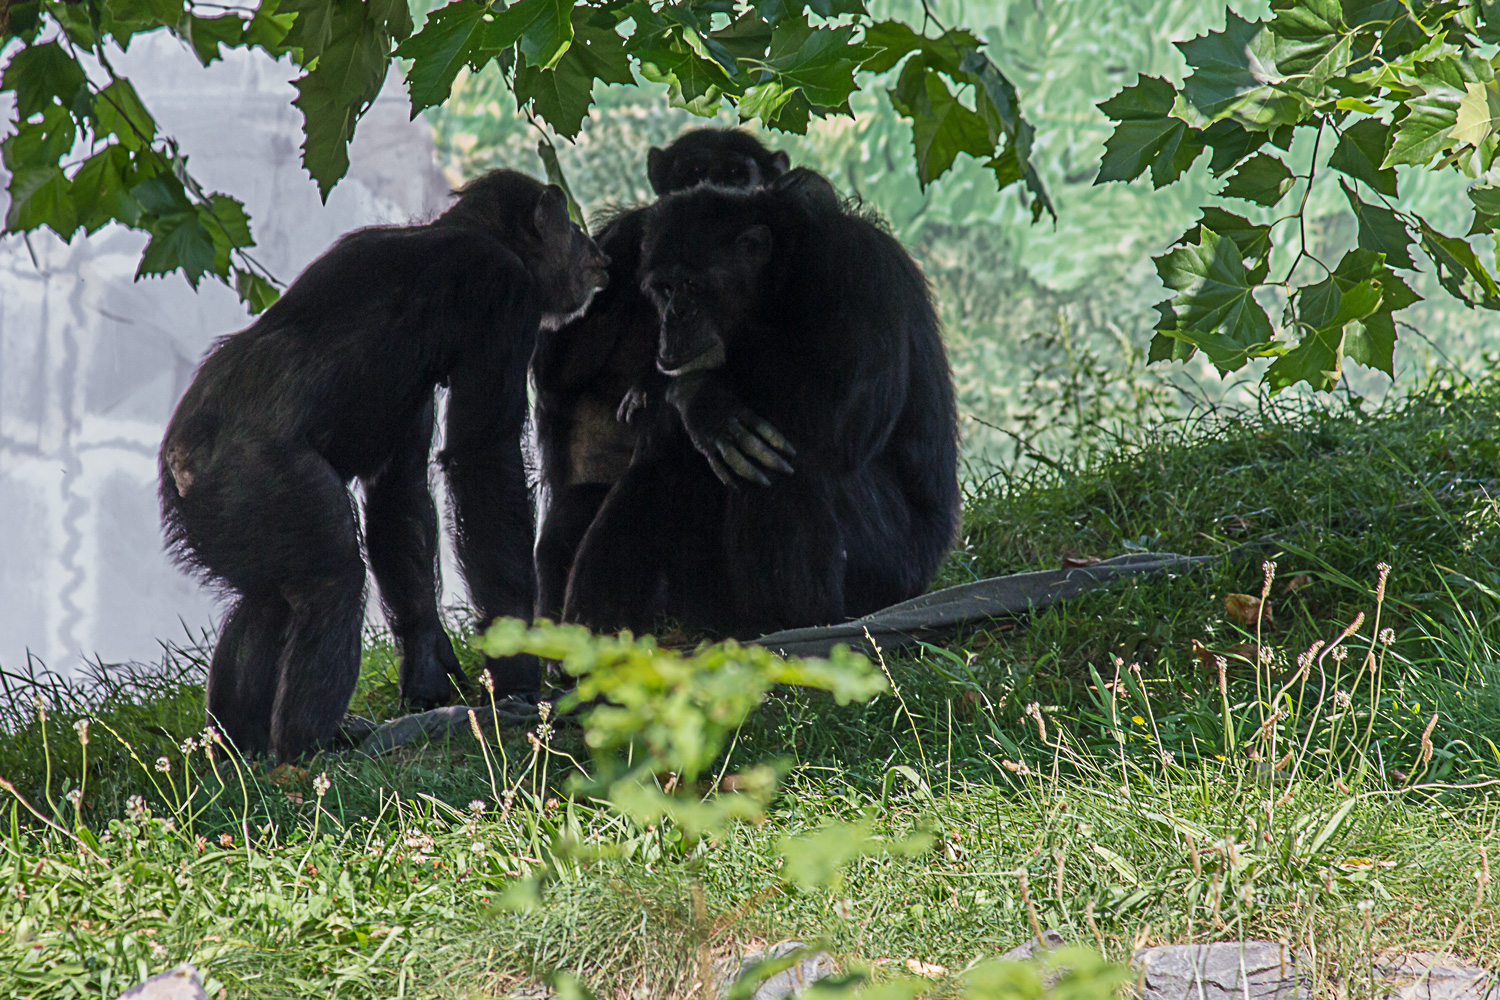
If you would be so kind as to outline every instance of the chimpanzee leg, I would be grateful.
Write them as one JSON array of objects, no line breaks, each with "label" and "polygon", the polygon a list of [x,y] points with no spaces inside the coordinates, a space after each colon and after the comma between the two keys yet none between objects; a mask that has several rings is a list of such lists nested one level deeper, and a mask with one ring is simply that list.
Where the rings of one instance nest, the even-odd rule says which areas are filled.
[{"label": "chimpanzee leg", "polygon": [[927,583],[949,545],[953,531],[951,521],[941,513],[916,511],[896,475],[871,469],[847,481],[848,485],[836,497],[847,555],[844,617],[859,617],[922,594]]},{"label": "chimpanzee leg", "polygon": [[358,680],[365,587],[365,573],[354,506],[345,484],[321,457],[310,451],[295,456],[294,481],[300,483],[302,506],[280,529],[286,542],[295,542],[298,554],[280,587],[292,611],[291,625],[279,665],[271,723],[271,749],[283,760],[300,756],[335,736]]},{"label": "chimpanzee leg", "polygon": [[385,468],[365,482],[366,548],[387,617],[402,651],[400,687],[403,701],[424,710],[449,701],[454,689],[450,677],[463,681],[462,671],[438,611],[438,522],[427,473],[434,426],[434,405],[430,399],[396,448]]},{"label": "chimpanzee leg", "polygon": [[664,463],[638,463],[614,484],[581,541],[568,580],[563,618],[602,633],[627,628],[637,632],[650,632],[659,609],[661,575],[667,547],[675,548],[700,544],[681,534],[673,478]]},{"label": "chimpanzee leg", "polygon": [[568,577],[581,542],[611,489],[611,483],[588,483],[557,488],[551,499],[539,533],[535,553],[538,588],[536,615],[556,621],[562,620]]},{"label": "chimpanzee leg", "polygon": [[209,669],[206,694],[207,717],[241,754],[251,755],[264,752],[270,749],[270,727],[278,666],[291,618],[291,608],[278,593],[253,593],[240,597],[225,617]]},{"label": "chimpanzee leg", "polygon": [[728,576],[732,597],[732,620],[736,634],[748,637],[786,628],[827,624],[844,620],[844,581],[848,555],[843,530],[836,515],[834,495],[839,486],[809,471],[779,481],[769,488],[746,487],[729,495],[726,508],[724,558],[721,572]]},{"label": "chimpanzee leg", "polygon": [[[465,375],[452,378],[442,459],[453,507],[456,550],[481,629],[501,615],[530,620],[536,600],[536,579],[533,553],[534,513],[521,446],[521,433],[526,414],[525,361],[523,356],[516,385],[498,387]],[[486,667],[497,695],[537,695],[541,680],[540,661],[534,656],[522,655],[500,659],[486,658]]]}]

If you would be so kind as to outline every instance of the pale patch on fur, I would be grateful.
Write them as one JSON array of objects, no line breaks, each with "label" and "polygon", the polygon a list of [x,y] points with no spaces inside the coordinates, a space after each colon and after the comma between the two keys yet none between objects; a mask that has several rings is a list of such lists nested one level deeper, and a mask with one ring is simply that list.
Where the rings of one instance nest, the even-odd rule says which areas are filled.
[{"label": "pale patch on fur", "polygon": [[166,457],[177,491],[182,498],[186,496],[194,481],[194,475],[188,467],[189,454],[179,446],[169,450]]},{"label": "pale patch on fur", "polygon": [[590,291],[583,304],[577,309],[569,313],[544,313],[541,318],[540,329],[549,332],[553,332],[584,315],[600,289],[596,288]]}]

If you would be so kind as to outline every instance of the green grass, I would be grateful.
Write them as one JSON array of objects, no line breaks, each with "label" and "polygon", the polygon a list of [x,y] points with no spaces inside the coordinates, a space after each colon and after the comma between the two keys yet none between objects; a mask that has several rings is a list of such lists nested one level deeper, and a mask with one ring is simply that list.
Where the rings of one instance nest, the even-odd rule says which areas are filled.
[{"label": "green grass", "polygon": [[[825,941],[840,960],[892,975],[913,958],[955,971],[1025,941],[1036,921],[1121,961],[1139,944],[1266,937],[1312,948],[1323,987],[1367,997],[1361,961],[1391,948],[1433,948],[1500,964],[1500,931],[1489,872],[1500,810],[1500,564],[1494,490],[1500,475],[1500,386],[1433,388],[1376,412],[1288,403],[1159,425],[1118,442],[1085,467],[1054,457],[972,489],[961,547],[943,570],[942,584],[1140,549],[1223,556],[1187,574],[1136,580],[1043,611],[1022,625],[972,631],[941,645],[883,658],[895,690],[868,703],[839,706],[824,694],[779,690],[742,727],[721,766],[729,774],[774,757],[791,762],[785,786],[764,820],[690,847],[670,827],[641,824],[559,791],[575,760],[588,760],[579,729],[565,725],[540,744],[517,732],[486,754],[468,737],[379,759],[323,757],[305,772],[232,767],[182,743],[201,728],[203,649],[175,650],[160,670],[104,673],[92,688],[10,676],[0,772],[17,790],[0,865],[0,993],[21,997],[108,996],[181,960],[200,962],[231,997],[493,996],[555,968],[574,971],[606,995],[693,996],[711,963],[741,944],[793,936]],[[855,859],[835,890],[795,890],[780,878],[780,840],[862,816],[884,837],[930,832],[933,849]],[[372,636],[354,709],[385,718],[394,711],[394,651]],[[1237,623],[1226,613],[1226,594],[1261,595],[1264,560],[1276,562],[1267,618]],[[520,913],[494,905],[515,895],[515,875],[549,869],[541,906]],[[1297,658],[1316,641],[1331,642],[1363,613],[1343,660],[1324,651],[1301,670]],[[1375,600],[1381,562],[1391,566],[1383,601]],[[592,857],[555,849],[560,840],[590,846]],[[87,748],[72,723],[92,718]],[[157,818],[131,808],[139,794]]]}]

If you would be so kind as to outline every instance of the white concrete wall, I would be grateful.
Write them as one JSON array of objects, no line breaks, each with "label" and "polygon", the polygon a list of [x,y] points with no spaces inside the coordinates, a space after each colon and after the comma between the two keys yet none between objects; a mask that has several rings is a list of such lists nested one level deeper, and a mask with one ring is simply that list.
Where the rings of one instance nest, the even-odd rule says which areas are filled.
[{"label": "white concrete wall", "polygon": [[[216,621],[212,596],[172,566],[162,551],[153,460],[168,417],[203,353],[216,337],[247,325],[248,319],[232,291],[211,280],[194,292],[180,275],[132,281],[145,236],[117,226],[65,244],[48,232],[0,239],[0,666],[15,669],[31,654],[64,674],[95,655],[107,662],[157,659],[159,640],[180,640]],[[252,218],[256,257],[282,280],[289,280],[340,234],[362,225],[429,217],[446,204],[448,185],[434,163],[429,129],[408,119],[409,103],[394,77],[358,127],[350,172],[324,205],[300,163],[300,113],[292,107],[294,67],[256,52],[236,52],[207,70],[173,37],[159,33],[138,39],[113,63],[133,81],[164,132],[177,138],[194,174],[207,187],[243,199]]]}]

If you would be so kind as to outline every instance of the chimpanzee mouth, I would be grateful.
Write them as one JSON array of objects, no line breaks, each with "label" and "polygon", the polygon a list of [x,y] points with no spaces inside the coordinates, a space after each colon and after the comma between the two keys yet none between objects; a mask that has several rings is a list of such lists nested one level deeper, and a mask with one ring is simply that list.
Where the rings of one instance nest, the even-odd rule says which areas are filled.
[{"label": "chimpanzee mouth", "polygon": [[685,359],[665,358],[659,354],[656,363],[657,368],[662,374],[673,377],[697,371],[716,369],[723,366],[725,362],[725,349],[722,341],[715,337],[709,346],[694,356]]}]

